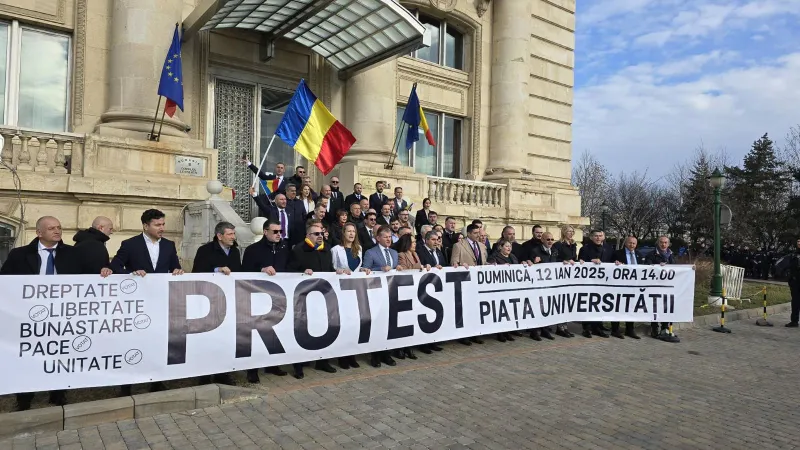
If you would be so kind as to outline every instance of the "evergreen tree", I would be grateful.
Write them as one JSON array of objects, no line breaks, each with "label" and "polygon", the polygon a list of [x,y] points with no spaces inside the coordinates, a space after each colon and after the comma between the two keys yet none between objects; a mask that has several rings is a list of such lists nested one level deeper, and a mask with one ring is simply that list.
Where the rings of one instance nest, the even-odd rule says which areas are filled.
[{"label": "evergreen tree", "polygon": [[683,191],[682,217],[684,221],[686,230],[689,234],[691,248],[696,249],[703,243],[709,244],[713,242],[713,189],[710,184],[709,178],[713,170],[710,166],[708,154],[701,149],[697,154],[694,165],[690,170],[690,175]]},{"label": "evergreen tree", "polygon": [[745,156],[742,167],[730,167],[726,168],[730,185],[728,202],[733,212],[733,222],[732,233],[744,243],[759,247],[769,247],[778,243],[784,231],[784,222],[789,199],[790,186],[792,182],[792,175],[784,163],[778,159],[772,142],[766,134],[754,142],[749,153]]}]

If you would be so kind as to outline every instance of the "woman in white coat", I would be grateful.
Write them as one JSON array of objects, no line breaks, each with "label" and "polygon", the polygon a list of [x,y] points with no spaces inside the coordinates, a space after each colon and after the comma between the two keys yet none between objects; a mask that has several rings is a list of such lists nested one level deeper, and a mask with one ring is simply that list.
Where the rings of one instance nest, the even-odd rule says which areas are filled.
[{"label": "woman in white coat", "polygon": [[[345,274],[349,275],[360,270],[363,260],[362,249],[358,240],[357,226],[353,223],[348,221],[343,227],[341,244],[334,246],[331,250],[333,265],[337,274]],[[339,357],[339,364],[342,369],[356,368],[360,367],[354,356]],[[364,271],[369,274],[369,270]]]}]

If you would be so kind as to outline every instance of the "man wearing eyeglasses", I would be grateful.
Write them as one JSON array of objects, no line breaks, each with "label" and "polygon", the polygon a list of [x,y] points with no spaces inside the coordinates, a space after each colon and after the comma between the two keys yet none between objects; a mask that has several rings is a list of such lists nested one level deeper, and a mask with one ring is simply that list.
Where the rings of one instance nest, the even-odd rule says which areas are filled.
[{"label": "man wearing eyeglasses", "polygon": [[337,211],[343,209],[347,210],[350,205],[345,205],[344,197],[339,188],[339,177],[333,176],[330,181],[330,202],[332,211]]},{"label": "man wearing eyeglasses", "polygon": [[[578,256],[579,260],[586,262],[591,262],[596,264],[607,263],[612,263],[616,260],[613,248],[605,243],[605,236],[604,231],[596,229],[591,231],[590,236],[591,242],[581,247]],[[582,335],[587,338],[591,338],[594,335],[605,338],[609,337],[604,328],[602,322],[582,322],[583,331]]]},{"label": "man wearing eyeglasses", "polygon": [[377,237],[374,232],[377,221],[376,222],[377,215],[373,212],[368,212],[361,226],[358,231],[359,242],[363,249],[364,253],[376,245],[377,241]]},{"label": "man wearing eyeglasses", "polygon": [[296,166],[295,170],[295,174],[293,176],[289,177],[288,182],[298,187],[299,190],[303,183],[303,179],[306,173],[305,167],[301,166]]},{"label": "man wearing eyeglasses", "polygon": [[[289,246],[286,241],[282,239],[282,228],[280,223],[274,220],[267,220],[263,226],[263,238],[257,242],[250,245],[245,249],[242,265],[242,272],[261,272],[271,276],[277,273],[287,272],[290,252]],[[288,374],[279,367],[266,367],[263,372],[279,376],[284,376]],[[247,380],[252,383],[259,383],[258,369],[249,369],[247,373]]]},{"label": "man wearing eyeglasses", "polygon": [[[550,232],[543,232],[541,235],[541,245],[533,248],[531,254],[533,264],[560,262],[558,255],[557,249],[553,247],[555,240],[553,236]],[[534,328],[530,330],[530,338],[536,341],[540,341],[542,337],[551,340],[555,339],[549,328],[550,327]]]},{"label": "man wearing eyeglasses", "polygon": [[[313,220],[307,224],[305,239],[293,247],[288,268],[290,272],[302,273],[310,276],[317,272],[335,272],[332,255],[329,248],[324,242],[324,234],[321,222]],[[332,367],[327,360],[318,360],[315,365],[315,369],[330,373],[335,373],[336,369]],[[297,363],[293,365],[295,378],[300,379],[304,378],[303,367],[303,363]]]}]

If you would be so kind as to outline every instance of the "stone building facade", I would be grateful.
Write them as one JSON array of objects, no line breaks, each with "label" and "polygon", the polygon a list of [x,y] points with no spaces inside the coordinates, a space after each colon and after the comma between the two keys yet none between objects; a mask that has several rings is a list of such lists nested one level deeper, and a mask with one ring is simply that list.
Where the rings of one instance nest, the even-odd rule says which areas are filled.
[{"label": "stone building facade", "polygon": [[[258,162],[266,149],[295,86],[304,77],[314,92],[359,140],[333,173],[339,176],[346,195],[357,180],[371,193],[378,179],[404,188],[406,197],[420,206],[427,196],[440,216],[455,215],[462,224],[480,216],[494,239],[506,223],[518,226],[517,238],[529,237],[533,222],[554,230],[563,224],[581,225],[579,193],[570,183],[574,49],[575,0],[402,0],[398,2],[429,30],[430,45],[344,76],[324,57],[292,39],[278,39],[266,62],[263,32],[235,29],[198,30],[182,44],[184,111],[164,121],[160,142],[147,140],[156,113],[158,80],[175,24],[197,19],[199,8],[226,2],[203,0],[0,0],[0,52],[5,52],[3,111],[0,133],[5,139],[0,172],[0,262],[10,246],[31,240],[36,219],[45,214],[60,218],[67,243],[76,229],[87,227],[97,214],[112,217],[117,230],[108,246],[113,253],[120,241],[142,231],[139,217],[143,209],[155,207],[167,212],[167,237],[182,241],[185,205],[207,198],[206,181],[220,179],[235,210],[246,223],[255,212],[245,192],[252,179],[239,160],[243,154]],[[410,152],[396,136],[403,109],[414,83],[438,144],[434,148],[420,141]],[[278,160],[286,163],[289,171],[306,162],[277,138],[264,165],[269,170]],[[317,170],[310,170],[315,187],[327,180]],[[378,0],[353,0],[365,6]],[[395,151],[395,164],[386,168]]]}]

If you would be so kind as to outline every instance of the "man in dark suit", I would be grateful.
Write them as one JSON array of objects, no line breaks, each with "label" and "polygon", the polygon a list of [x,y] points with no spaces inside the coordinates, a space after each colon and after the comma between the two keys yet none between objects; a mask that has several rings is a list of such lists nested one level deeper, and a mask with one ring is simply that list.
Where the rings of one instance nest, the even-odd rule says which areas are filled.
[{"label": "man in dark suit", "polygon": [[444,232],[442,239],[442,247],[447,257],[451,251],[453,247],[458,241],[458,234],[455,229],[456,227],[456,221],[454,217],[447,217],[445,221]]},{"label": "man in dark suit", "polygon": [[[228,276],[233,272],[241,272],[242,268],[239,249],[236,242],[235,225],[224,221],[216,224],[214,237],[211,241],[199,247],[196,253],[192,269],[192,273],[220,273]],[[221,384],[236,385],[229,372],[210,376],[199,377],[199,384],[208,384],[212,382]]]},{"label": "man in dark suit", "polygon": [[390,226],[393,218],[391,212],[391,208],[389,203],[385,203],[379,208],[381,209],[375,210],[380,212],[380,216],[377,219],[377,224],[382,225]]},{"label": "man in dark suit", "polygon": [[[591,262],[596,264],[607,263],[613,263],[616,259],[614,253],[614,249],[605,243],[605,235],[603,231],[595,229],[590,232],[590,242],[585,245],[580,249],[578,257],[581,262]],[[602,322],[583,322],[583,336],[589,338],[593,335],[608,338],[607,330],[603,328]]]},{"label": "man in dark suit", "polygon": [[[636,249],[638,242],[637,238],[633,236],[628,236],[625,241],[623,248],[615,252],[615,263],[618,265],[622,264],[627,265],[637,265],[646,264],[645,260]],[[625,322],[625,334],[621,333],[619,321],[611,323],[611,335],[618,338],[622,339],[626,336],[635,339],[641,339],[635,332],[634,322]]]},{"label": "man in dark suit", "polygon": [[389,199],[383,192],[385,185],[385,181],[376,181],[376,192],[369,196],[369,208],[377,210],[375,211],[380,211],[382,206],[386,203]]},{"label": "man in dark suit", "polygon": [[345,205],[348,206],[353,203],[360,202],[362,199],[367,197],[362,194],[362,187],[361,183],[355,183],[353,188],[354,192],[345,198]]},{"label": "man in dark suit", "polygon": [[[287,272],[290,252],[290,248],[287,242],[281,238],[282,230],[281,224],[273,220],[267,220],[263,226],[263,238],[257,242],[252,244],[245,249],[242,265],[243,272],[261,272],[271,276],[280,273]],[[259,383],[258,369],[248,369],[247,374],[247,380],[252,383]],[[288,374],[278,366],[264,368],[265,373],[281,376]]]},{"label": "man in dark suit", "polygon": [[[181,276],[184,272],[181,267],[174,242],[162,237],[164,232],[165,224],[165,214],[157,209],[148,209],[142,214],[141,218],[143,233],[121,242],[120,247],[109,265],[115,274],[132,274],[144,277],[147,273],[170,273]],[[155,382],[150,385],[151,392],[165,390],[163,382]],[[124,385],[121,391],[123,396],[129,396],[131,392],[131,385]]]},{"label": "man in dark suit", "polygon": [[[645,256],[646,263],[652,265],[660,265],[675,264],[675,260],[672,252],[670,248],[671,242],[667,236],[661,236],[657,241],[656,249],[651,253]],[[661,322],[661,327],[659,333],[657,322],[651,322],[651,336],[666,342],[675,343],[680,342],[680,339],[672,332],[672,322]]]},{"label": "man in dark suit", "polygon": [[303,185],[304,180],[306,173],[304,166],[295,166],[295,174],[288,179],[290,183],[296,185],[299,191]]},{"label": "man in dark suit", "polygon": [[394,192],[395,197],[392,201],[394,204],[394,209],[395,213],[396,213],[402,210],[408,210],[409,205],[407,201],[403,197],[403,188],[398,186],[399,187],[395,187]]},{"label": "man in dark suit", "polygon": [[301,217],[305,214],[305,210],[302,202],[298,199],[296,195],[297,191],[297,187],[292,184],[288,184],[286,188],[286,196],[287,204],[286,209],[292,214],[297,217]]},{"label": "man in dark suit", "polygon": [[522,244],[521,255],[518,255],[519,262],[528,261],[532,263],[534,258],[532,255],[533,249],[541,246],[542,244],[541,238],[544,231],[543,227],[537,224],[533,226],[532,231],[532,238]]},{"label": "man in dark suit", "polygon": [[330,180],[330,184],[331,190],[332,208],[335,207],[335,210],[343,209],[348,210],[350,205],[345,204],[345,198],[344,194],[340,190],[340,181],[338,176],[332,176]]},{"label": "man in dark suit", "polygon": [[[525,257],[522,245],[515,240],[515,228],[511,226],[505,226],[501,233],[501,238],[511,242],[512,246],[512,253],[516,256],[519,261],[528,261],[527,257]],[[492,247],[492,254],[497,250],[497,242]]]},{"label": "man in dark suit", "polygon": [[374,232],[375,227],[377,223],[376,218],[376,214],[372,212],[368,212],[364,220],[363,226],[359,227],[358,232],[359,243],[360,243],[363,250],[365,252],[375,246],[377,241],[377,237]]},{"label": "man in dark suit", "polygon": [[417,244],[416,249],[421,265],[435,267],[439,269],[447,265],[443,252],[438,247],[438,242],[440,238],[438,232],[434,231],[428,231],[424,237],[424,245]]},{"label": "man in dark suit", "polygon": [[[11,250],[5,262],[0,269],[0,275],[63,275],[80,273],[79,256],[73,247],[62,242],[62,228],[59,220],[51,216],[43,216],[36,221],[36,237],[27,245]],[[16,393],[16,411],[29,410],[34,396],[34,392]],[[49,402],[54,405],[62,406],[67,403],[65,390],[50,391]]]},{"label": "man in dark suit", "polygon": [[248,168],[261,179],[266,181],[278,179],[278,189],[271,194],[270,197],[274,197],[278,193],[284,193],[289,179],[284,177],[285,169],[285,164],[281,162],[277,163],[275,167],[275,173],[266,173],[257,167],[245,156],[244,161]]},{"label": "man in dark suit", "polygon": [[106,244],[114,230],[113,223],[109,218],[103,216],[99,216],[94,219],[90,228],[83,230],[79,230],[74,236],[75,248],[81,256],[79,259],[80,269],[79,273],[84,274],[94,274],[101,273],[103,269],[107,269],[107,274],[111,274],[110,265],[110,259]]}]

